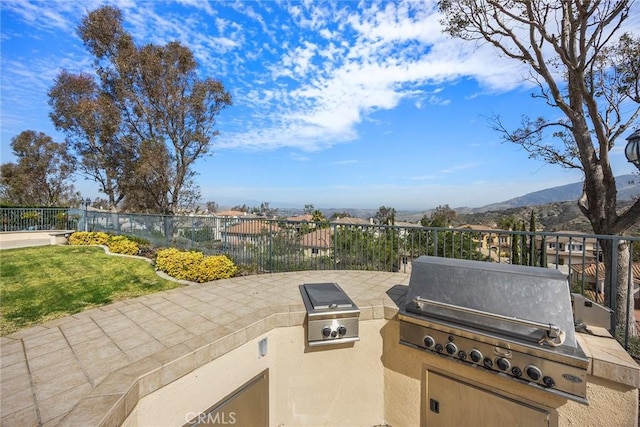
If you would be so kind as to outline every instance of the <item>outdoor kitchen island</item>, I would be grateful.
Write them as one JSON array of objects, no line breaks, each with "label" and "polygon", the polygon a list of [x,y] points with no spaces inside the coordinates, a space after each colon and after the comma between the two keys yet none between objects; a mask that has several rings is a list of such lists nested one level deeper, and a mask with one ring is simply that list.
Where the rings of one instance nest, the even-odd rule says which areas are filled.
[{"label": "outdoor kitchen island", "polygon": [[[6,348],[27,348],[26,357],[29,362],[29,348],[43,347],[37,357],[44,358],[45,347],[75,355],[53,367],[59,374],[46,377],[46,382],[34,381],[32,393],[22,393],[20,403],[8,397],[3,374],[2,425],[75,425],[180,426],[194,420],[217,421],[219,425],[245,425],[242,418],[255,412],[266,416],[271,426],[362,425],[419,426],[429,409],[428,389],[439,384],[464,384],[460,412],[486,405],[487,395],[498,410],[519,408],[547,414],[548,425],[634,426],[637,422],[637,405],[640,368],[613,339],[581,334],[576,337],[588,360],[586,395],[589,405],[570,400],[474,366],[400,344],[399,308],[403,305],[410,278],[406,274],[357,271],[312,271],[242,277],[169,291],[96,309],[2,338],[4,374]],[[307,283],[337,283],[359,308],[359,342],[313,347],[307,346],[306,313],[298,286]],[[207,411],[255,382],[254,394],[266,394],[266,411],[259,405],[240,413]],[[154,351],[136,347],[128,351],[116,334],[135,327],[137,340],[148,335],[165,346]],[[77,363],[92,381],[83,393],[77,391],[82,384],[69,388],[64,372]],[[119,346],[123,355],[112,353],[101,359],[106,350],[96,347],[98,329]],[[55,389],[61,398],[37,399],[43,391]],[[159,328],[169,330],[167,321],[176,325],[171,334],[161,338]],[[84,363],[84,355],[94,353],[95,364]],[[34,412],[25,400],[34,395]],[[80,334],[93,337],[90,341],[80,339]],[[23,381],[17,375],[12,384]],[[39,339],[43,345],[31,347]],[[18,360],[18,351],[10,357]],[[53,339],[63,334],[59,343]]]}]

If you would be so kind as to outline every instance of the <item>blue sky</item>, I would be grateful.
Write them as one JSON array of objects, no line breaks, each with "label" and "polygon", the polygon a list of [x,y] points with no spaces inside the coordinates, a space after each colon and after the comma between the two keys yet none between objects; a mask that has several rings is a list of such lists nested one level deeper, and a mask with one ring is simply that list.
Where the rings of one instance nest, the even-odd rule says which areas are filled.
[{"label": "blue sky", "polygon": [[[429,209],[441,204],[475,207],[497,202],[545,188],[580,181],[582,174],[532,160],[516,145],[503,143],[487,122],[490,115],[499,114],[508,125],[517,125],[522,115],[537,116],[546,112],[540,100],[531,99],[532,88],[523,78],[528,72],[519,63],[500,58],[494,50],[448,38],[441,31],[435,2],[293,2],[265,1],[207,2],[203,0],[157,1],[52,1],[1,0],[1,162],[13,161],[9,141],[25,129],[42,131],[61,141],[65,137],[54,129],[48,117],[47,92],[61,68],[72,72],[91,71],[91,60],[74,31],[83,15],[103,4],[113,4],[122,9],[125,27],[139,44],[178,40],[193,50],[203,75],[219,78],[234,97],[234,105],[220,113],[212,155],[195,164],[203,202],[216,201],[221,205],[270,203],[274,206],[302,207],[310,203],[323,208],[376,208],[382,205],[403,209]],[[625,161],[623,140],[612,151],[611,160],[616,176],[636,171]],[[79,176],[74,185],[86,197],[100,197],[95,184]],[[635,32],[640,29],[640,19],[637,6],[625,28]]]}]

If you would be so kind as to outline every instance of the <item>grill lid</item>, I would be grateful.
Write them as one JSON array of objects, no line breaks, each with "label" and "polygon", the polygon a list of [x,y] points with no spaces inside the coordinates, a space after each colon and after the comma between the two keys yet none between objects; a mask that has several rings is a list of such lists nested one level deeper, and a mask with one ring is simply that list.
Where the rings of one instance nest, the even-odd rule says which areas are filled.
[{"label": "grill lid", "polygon": [[437,318],[471,327],[553,347],[577,348],[574,329],[568,280],[560,271],[535,267],[423,256],[413,261],[410,281],[406,299],[406,311]]}]

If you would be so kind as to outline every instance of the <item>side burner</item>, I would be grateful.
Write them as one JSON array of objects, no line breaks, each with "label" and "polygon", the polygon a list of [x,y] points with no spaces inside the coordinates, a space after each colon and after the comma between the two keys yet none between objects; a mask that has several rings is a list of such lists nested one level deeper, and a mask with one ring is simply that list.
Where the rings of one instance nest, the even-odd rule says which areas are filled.
[{"label": "side burner", "polygon": [[311,346],[348,343],[358,341],[359,337],[358,325],[360,310],[337,283],[312,283],[299,286],[301,294],[307,313],[307,326],[308,344]]}]

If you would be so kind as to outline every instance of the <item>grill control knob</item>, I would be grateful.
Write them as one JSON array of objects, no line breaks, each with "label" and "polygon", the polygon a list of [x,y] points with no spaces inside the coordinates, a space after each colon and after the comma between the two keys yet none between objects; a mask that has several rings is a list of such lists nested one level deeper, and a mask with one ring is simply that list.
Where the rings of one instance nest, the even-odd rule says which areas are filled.
[{"label": "grill control knob", "polygon": [[538,381],[541,378],[542,374],[540,370],[540,369],[535,366],[531,365],[528,365],[525,369],[525,371],[528,377],[534,381]]},{"label": "grill control knob", "polygon": [[449,355],[453,355],[456,354],[457,350],[457,346],[454,343],[450,342],[448,343],[447,343],[445,347],[446,351]]},{"label": "grill control knob", "polygon": [[518,367],[513,367],[511,370],[512,373],[514,377],[520,378],[523,374],[522,370]]},{"label": "grill control knob", "polygon": [[458,352],[458,358],[462,360],[466,360],[467,358],[467,353],[461,350],[459,351]]},{"label": "grill control knob", "polygon": [[347,329],[344,325],[340,325],[338,328],[338,334],[341,335],[345,335],[347,333]]},{"label": "grill control knob", "polygon": [[489,358],[485,358],[483,362],[484,366],[487,368],[492,368],[493,366],[493,361]]},{"label": "grill control knob", "polygon": [[423,340],[425,347],[430,348],[431,348],[435,345],[435,341],[432,337],[427,335],[428,336],[425,336]]},{"label": "grill control knob", "polygon": [[469,355],[472,361],[476,363],[480,362],[481,361],[483,357],[480,351],[474,349],[470,351]]},{"label": "grill control knob", "polygon": [[543,382],[546,387],[551,388],[555,386],[555,382],[552,378],[548,376],[544,376],[543,378]]},{"label": "grill control knob", "polygon": [[322,330],[322,335],[325,337],[329,337],[331,334],[331,329],[327,326],[325,326]]},{"label": "grill control knob", "polygon": [[510,361],[505,358],[501,357],[496,360],[496,364],[499,369],[503,371],[507,371],[510,367]]},{"label": "grill control knob", "polygon": [[443,352],[444,347],[443,346],[443,345],[438,343],[438,344],[435,345],[435,350],[440,353]]}]

